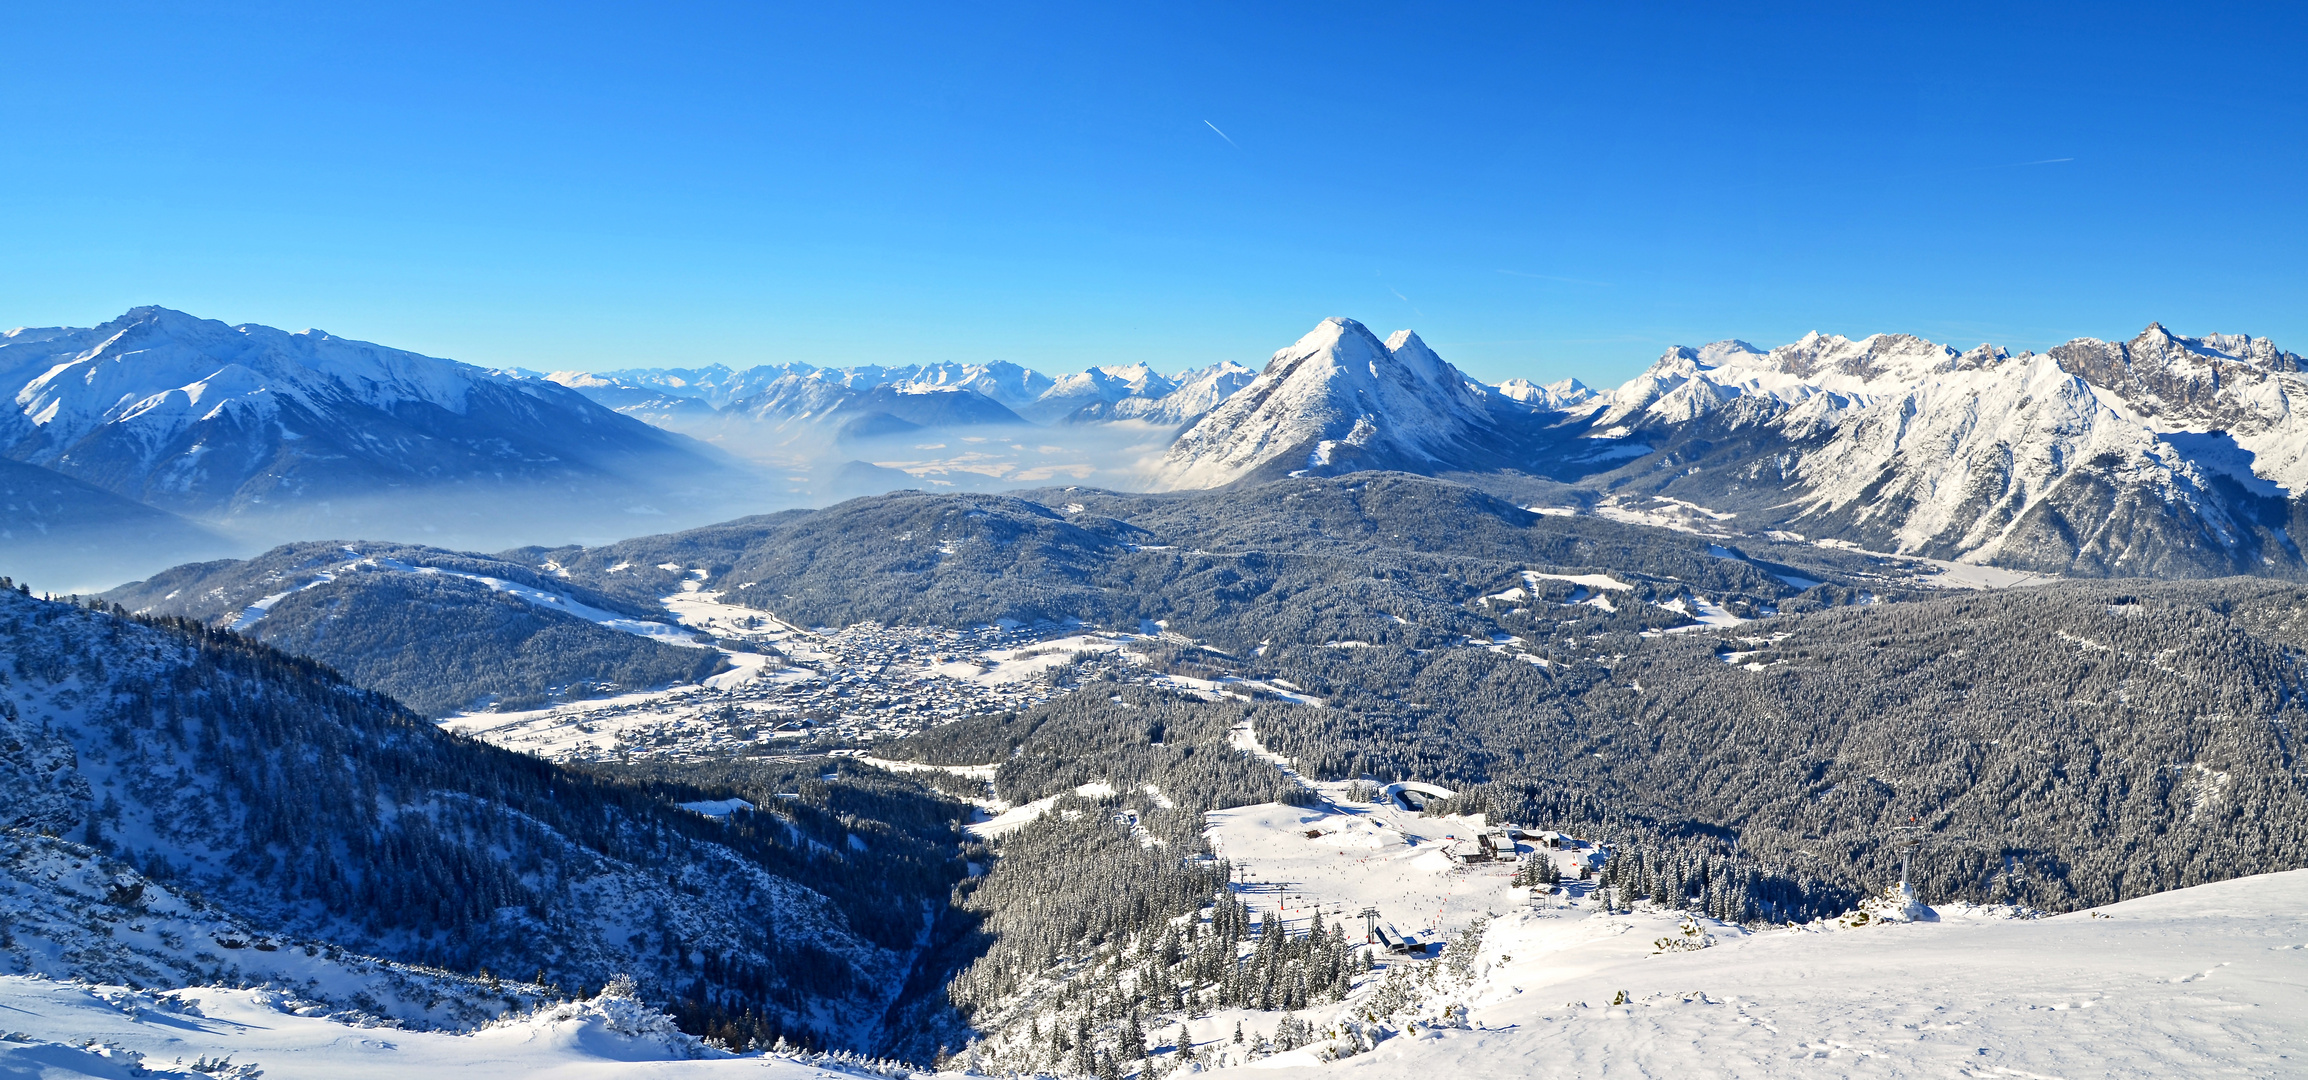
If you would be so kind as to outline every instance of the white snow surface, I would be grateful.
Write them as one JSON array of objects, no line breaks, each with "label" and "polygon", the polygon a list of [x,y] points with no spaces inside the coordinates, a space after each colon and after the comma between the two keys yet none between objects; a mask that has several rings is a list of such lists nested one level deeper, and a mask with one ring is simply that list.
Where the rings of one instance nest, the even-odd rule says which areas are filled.
[{"label": "white snow surface", "polygon": [[[1748,928],[1695,919],[1710,948],[1663,953],[1656,941],[1676,934],[1684,913],[1645,906],[1632,914],[1604,914],[1581,882],[1537,900],[1509,885],[1510,863],[1451,864],[1440,852],[1451,839],[1498,826],[1481,818],[1434,818],[1342,801],[1343,784],[1319,784],[1327,802],[1315,809],[1269,804],[1211,814],[1212,843],[1250,879],[1243,899],[1300,926],[1318,910],[1327,924],[1376,906],[1381,921],[1424,941],[1490,917],[1470,979],[1430,998],[1429,1012],[1463,1004],[1464,1024],[1429,1015],[1413,1030],[1397,1017],[1370,1052],[1326,1062],[1316,1047],[1249,1063],[1267,1075],[1444,1076],[1469,1080],[1534,1076],[1725,1077],[2126,1077],[2299,1075],[2308,1056],[2308,869],[2228,881],[2043,919],[2015,909],[1958,905],[1914,909],[1919,921]],[[1360,1018],[1368,983],[1344,1004],[1304,1012],[1318,1027]],[[1188,1026],[1207,1052],[1226,1049],[1232,1016]],[[1571,876],[1592,851],[1550,852]],[[1277,1014],[1251,1014],[1251,1031],[1271,1031]]]},{"label": "white snow surface", "polygon": [[109,1080],[138,1076],[193,1080],[262,1076],[274,1080],[351,1080],[561,1078],[743,1077],[779,1080],[875,1074],[811,1056],[735,1056],[706,1046],[674,1028],[670,1018],[629,998],[602,998],[552,1007],[463,1033],[356,1026],[300,1010],[297,998],[273,989],[192,988],[164,994],[19,976],[0,976],[0,1012],[10,1033],[0,1044],[0,1077]]},{"label": "white snow surface", "polygon": [[1485,935],[1476,977],[1462,992],[1467,1028],[1434,1027],[1335,1064],[1268,1059],[1279,1074],[1439,1075],[1469,1080],[1525,1076],[1742,1077],[2134,1077],[2299,1075],[2308,1054],[2308,870],[2191,888],[2055,918],[2018,920],[2005,911],[1949,908],[1930,921],[1833,928],[1768,929],[1751,935],[1701,919],[1718,944],[1692,952],[1659,952],[1652,942],[1675,928],[1668,912],[1606,917],[1574,909],[1504,912]]}]

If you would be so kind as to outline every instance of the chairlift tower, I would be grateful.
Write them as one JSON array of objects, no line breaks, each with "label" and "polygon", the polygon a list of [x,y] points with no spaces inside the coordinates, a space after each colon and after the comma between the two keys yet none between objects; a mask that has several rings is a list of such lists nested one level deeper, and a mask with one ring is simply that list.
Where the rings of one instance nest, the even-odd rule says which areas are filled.
[{"label": "chairlift tower", "polygon": [[1377,940],[1376,927],[1379,913],[1375,906],[1366,906],[1358,914],[1365,922],[1366,935],[1364,944],[1375,944]]},{"label": "chairlift tower", "polygon": [[1910,869],[1912,856],[1923,842],[1925,829],[1911,816],[1909,825],[1892,827],[1894,841],[1901,852],[1901,874],[1896,897],[1904,910],[1919,906],[1911,884]]}]

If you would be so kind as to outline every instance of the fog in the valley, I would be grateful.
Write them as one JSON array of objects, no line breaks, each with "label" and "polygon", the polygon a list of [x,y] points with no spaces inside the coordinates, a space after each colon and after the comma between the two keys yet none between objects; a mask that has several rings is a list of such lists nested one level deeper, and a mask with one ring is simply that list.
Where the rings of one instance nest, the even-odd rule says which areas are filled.
[{"label": "fog in the valley", "polygon": [[1139,490],[1174,433],[1167,427],[1122,422],[1089,426],[977,426],[846,437],[815,427],[746,424],[686,432],[723,451],[719,473],[697,476],[693,461],[594,482],[539,486],[465,481],[378,495],[245,503],[219,514],[155,515],[133,527],[71,533],[16,530],[0,538],[0,572],[48,593],[95,593],[185,562],[249,556],[285,543],[320,540],[391,540],[465,551],[603,544],[782,510],[812,508],[897,490],[980,492],[1074,484],[1116,490]]}]

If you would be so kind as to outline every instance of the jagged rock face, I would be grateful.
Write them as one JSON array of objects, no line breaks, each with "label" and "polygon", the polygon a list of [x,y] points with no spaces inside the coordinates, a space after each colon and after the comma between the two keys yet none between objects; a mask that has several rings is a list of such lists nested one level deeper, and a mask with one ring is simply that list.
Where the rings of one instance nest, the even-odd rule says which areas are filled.
[{"label": "jagged rock face", "polygon": [[1589,435],[1658,451],[1613,471],[1608,483],[1741,511],[1758,527],[1776,526],[1908,553],[2065,573],[2186,576],[2300,571],[2303,560],[2290,535],[2308,477],[2308,430],[2290,405],[2308,391],[2299,358],[2261,339],[2218,335],[2190,340],[2153,325],[2130,342],[2073,341],[2041,356],[1983,346],[1964,352],[1902,334],[1852,340],[1816,334],[1766,353],[1737,341],[1671,350],[1647,372],[1610,394]]},{"label": "jagged rock face", "polygon": [[1255,475],[1344,472],[1356,468],[1399,468],[1422,472],[1491,462],[1501,449],[1488,394],[1405,330],[1383,342],[1354,320],[1331,318],[1273,357],[1262,374],[1199,421],[1171,446],[1155,478],[1158,489],[1213,487]]},{"label": "jagged rock face", "polygon": [[2301,357],[2278,349],[2269,340],[2238,335],[2210,335],[2201,339],[2180,338],[2154,322],[2132,341],[2118,344],[2082,338],[2049,351],[2062,369],[2119,396],[2135,411],[2150,417],[2199,418],[2216,422],[2233,422],[2251,413],[2250,405],[2265,402],[2252,392],[2270,386],[2272,374],[2301,372]]},{"label": "jagged rock face", "polygon": [[0,338],[0,383],[13,407],[0,411],[0,451],[142,502],[182,512],[207,513],[461,482],[630,482],[662,469],[712,469],[691,443],[610,411],[560,385],[308,331],[292,334],[257,325],[233,326],[147,306],[93,329],[19,331]]}]

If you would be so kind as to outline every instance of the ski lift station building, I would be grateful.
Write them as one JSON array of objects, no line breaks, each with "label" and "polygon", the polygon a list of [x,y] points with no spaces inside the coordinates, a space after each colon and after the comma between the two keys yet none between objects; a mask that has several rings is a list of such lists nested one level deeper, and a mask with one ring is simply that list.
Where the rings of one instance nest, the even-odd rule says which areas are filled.
[{"label": "ski lift station building", "polygon": [[1412,812],[1423,811],[1430,800],[1455,798],[1456,793],[1450,789],[1437,785],[1413,781],[1400,781],[1386,785],[1380,789],[1380,796],[1382,800]]}]

